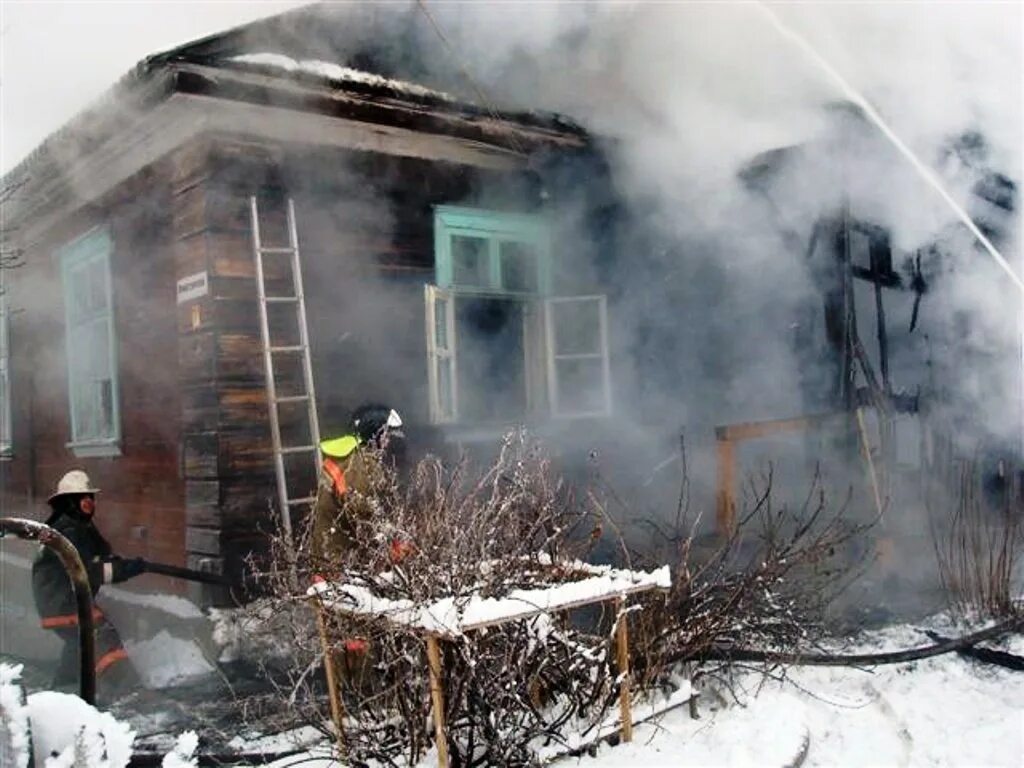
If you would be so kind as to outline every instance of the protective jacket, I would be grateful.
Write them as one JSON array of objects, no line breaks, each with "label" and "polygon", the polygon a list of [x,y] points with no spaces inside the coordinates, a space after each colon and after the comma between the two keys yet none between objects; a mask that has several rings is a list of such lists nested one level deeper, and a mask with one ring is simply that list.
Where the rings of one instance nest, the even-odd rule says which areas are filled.
[{"label": "protective jacket", "polygon": [[324,565],[339,563],[343,556],[353,554],[358,537],[358,526],[372,517],[373,511],[372,494],[373,474],[380,470],[379,461],[374,454],[355,448],[345,456],[325,456],[313,512],[312,555]]},{"label": "protective jacket", "polygon": [[[75,546],[88,574],[91,590],[94,598],[103,584],[121,582],[136,573],[126,573],[125,561],[114,555],[110,545],[91,521],[84,517],[65,513],[57,513],[46,522],[64,536]],[[72,627],[76,622],[76,604],[70,581],[57,555],[45,548],[32,566],[34,597],[45,629],[68,625],[62,622],[70,616]]]},{"label": "protective jacket", "polygon": [[[43,628],[53,630],[64,640],[65,646],[55,675],[54,684],[59,687],[70,684],[76,677],[78,618],[72,584],[58,556],[47,547],[33,563],[32,576],[34,597]],[[88,574],[92,594],[94,598],[103,584],[119,582],[138,574],[138,570],[132,568],[132,561],[126,561],[114,555],[109,544],[92,522],[86,517],[66,512],[55,512],[46,523],[66,537],[76,548]],[[116,663],[128,659],[116,630],[95,607],[94,616],[96,643],[96,670],[99,675]]]}]

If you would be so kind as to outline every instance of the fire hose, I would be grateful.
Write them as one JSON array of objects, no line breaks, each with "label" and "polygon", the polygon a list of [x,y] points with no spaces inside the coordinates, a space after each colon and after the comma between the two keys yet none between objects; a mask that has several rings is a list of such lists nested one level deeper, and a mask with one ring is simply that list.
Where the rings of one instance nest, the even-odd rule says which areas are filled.
[{"label": "fire hose", "polygon": [[1019,615],[982,630],[954,639],[942,639],[932,645],[898,651],[861,654],[791,653],[737,647],[713,646],[706,652],[690,655],[679,661],[701,659],[732,661],[747,661],[814,666],[870,666],[908,662],[932,657],[952,652],[960,652],[977,644],[1020,629],[1024,626],[1024,615]]},{"label": "fire hose", "polygon": [[80,697],[89,704],[95,704],[96,679],[95,674],[95,647],[92,594],[88,574],[76,548],[67,538],[49,526],[35,521],[16,518],[0,518],[0,538],[9,533],[26,540],[37,541],[54,552],[60,560],[71,581],[75,597],[79,631],[80,655]]},{"label": "fire hose", "polygon": [[179,578],[195,582],[226,586],[233,586],[232,582],[222,575],[210,572],[200,571],[187,568],[143,560],[144,572]]},{"label": "fire hose", "polygon": [[[70,580],[75,597],[80,651],[80,697],[89,704],[94,704],[96,691],[93,598],[87,570],[75,546],[59,532],[46,524],[31,520],[18,518],[0,518],[0,537],[11,534],[28,541],[36,541],[56,553]],[[146,572],[175,577],[208,584],[227,585],[232,584],[222,575],[142,560]]]}]

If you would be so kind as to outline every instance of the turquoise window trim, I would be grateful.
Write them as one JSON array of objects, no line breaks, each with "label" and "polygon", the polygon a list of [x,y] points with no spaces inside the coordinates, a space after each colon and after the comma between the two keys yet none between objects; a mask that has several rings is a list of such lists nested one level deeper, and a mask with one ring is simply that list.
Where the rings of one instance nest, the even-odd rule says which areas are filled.
[{"label": "turquoise window trim", "polygon": [[[442,288],[517,295],[547,295],[551,293],[552,275],[550,225],[542,215],[509,213],[485,209],[451,206],[436,206],[435,211],[435,266],[436,284]],[[454,284],[454,270],[451,243],[453,236],[473,237],[487,240],[487,271],[489,284],[485,286],[462,286]],[[536,291],[517,291],[506,289],[502,284],[500,244],[509,241],[529,244],[534,248],[537,260]]]},{"label": "turquoise window trim", "polygon": [[[71,438],[67,446],[79,457],[120,455],[121,434],[119,372],[114,314],[112,279],[110,262],[114,246],[106,228],[94,228],[57,251],[60,264],[65,312],[65,341],[68,376],[69,419],[71,430]],[[110,386],[110,424],[106,434],[90,433],[83,421],[87,414],[79,412],[76,394],[83,385],[82,380],[85,359],[94,362],[99,350],[82,348],[80,344],[73,343],[75,337],[81,335],[84,322],[105,328],[106,371]],[[82,284],[80,277],[92,278],[101,270],[101,283],[104,302],[101,308],[86,308],[87,317],[76,317],[76,302],[81,302],[81,290],[94,291],[96,287],[92,282]],[[90,300],[95,298],[95,294],[85,296]]]}]

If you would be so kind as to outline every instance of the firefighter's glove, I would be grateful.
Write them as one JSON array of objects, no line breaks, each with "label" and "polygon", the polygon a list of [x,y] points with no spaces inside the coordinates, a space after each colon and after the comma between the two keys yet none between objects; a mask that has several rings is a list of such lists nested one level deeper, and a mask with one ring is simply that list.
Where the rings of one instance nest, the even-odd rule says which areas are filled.
[{"label": "firefighter's glove", "polygon": [[146,571],[146,562],[141,558],[117,558],[113,560],[114,582],[119,582],[124,581],[142,574]]}]

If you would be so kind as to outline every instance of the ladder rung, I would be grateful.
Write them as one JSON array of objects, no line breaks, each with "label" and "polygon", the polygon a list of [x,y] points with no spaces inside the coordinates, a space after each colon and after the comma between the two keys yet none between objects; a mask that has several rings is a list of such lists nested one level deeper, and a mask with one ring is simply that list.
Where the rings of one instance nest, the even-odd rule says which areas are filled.
[{"label": "ladder rung", "polygon": [[257,250],[262,254],[290,254],[295,252],[295,249],[290,247],[262,247]]},{"label": "ladder rung", "polygon": [[294,499],[289,499],[286,503],[290,506],[309,503],[313,503],[316,499],[316,497],[310,496],[311,497],[306,497]]},{"label": "ladder rung", "polygon": [[302,352],[306,349],[304,345],[291,345],[287,346],[271,346],[269,349],[271,353],[293,353]]},{"label": "ladder rung", "polygon": [[316,445],[305,445],[303,446],[295,446],[283,447],[279,450],[281,454],[292,454],[306,452],[311,452],[316,450]]},{"label": "ladder rung", "polygon": [[299,301],[300,297],[296,296],[269,296],[264,298],[264,301],[268,303],[293,303]]},{"label": "ladder rung", "polygon": [[289,396],[283,396],[275,398],[275,403],[291,403],[309,401],[309,395],[291,395]]}]

